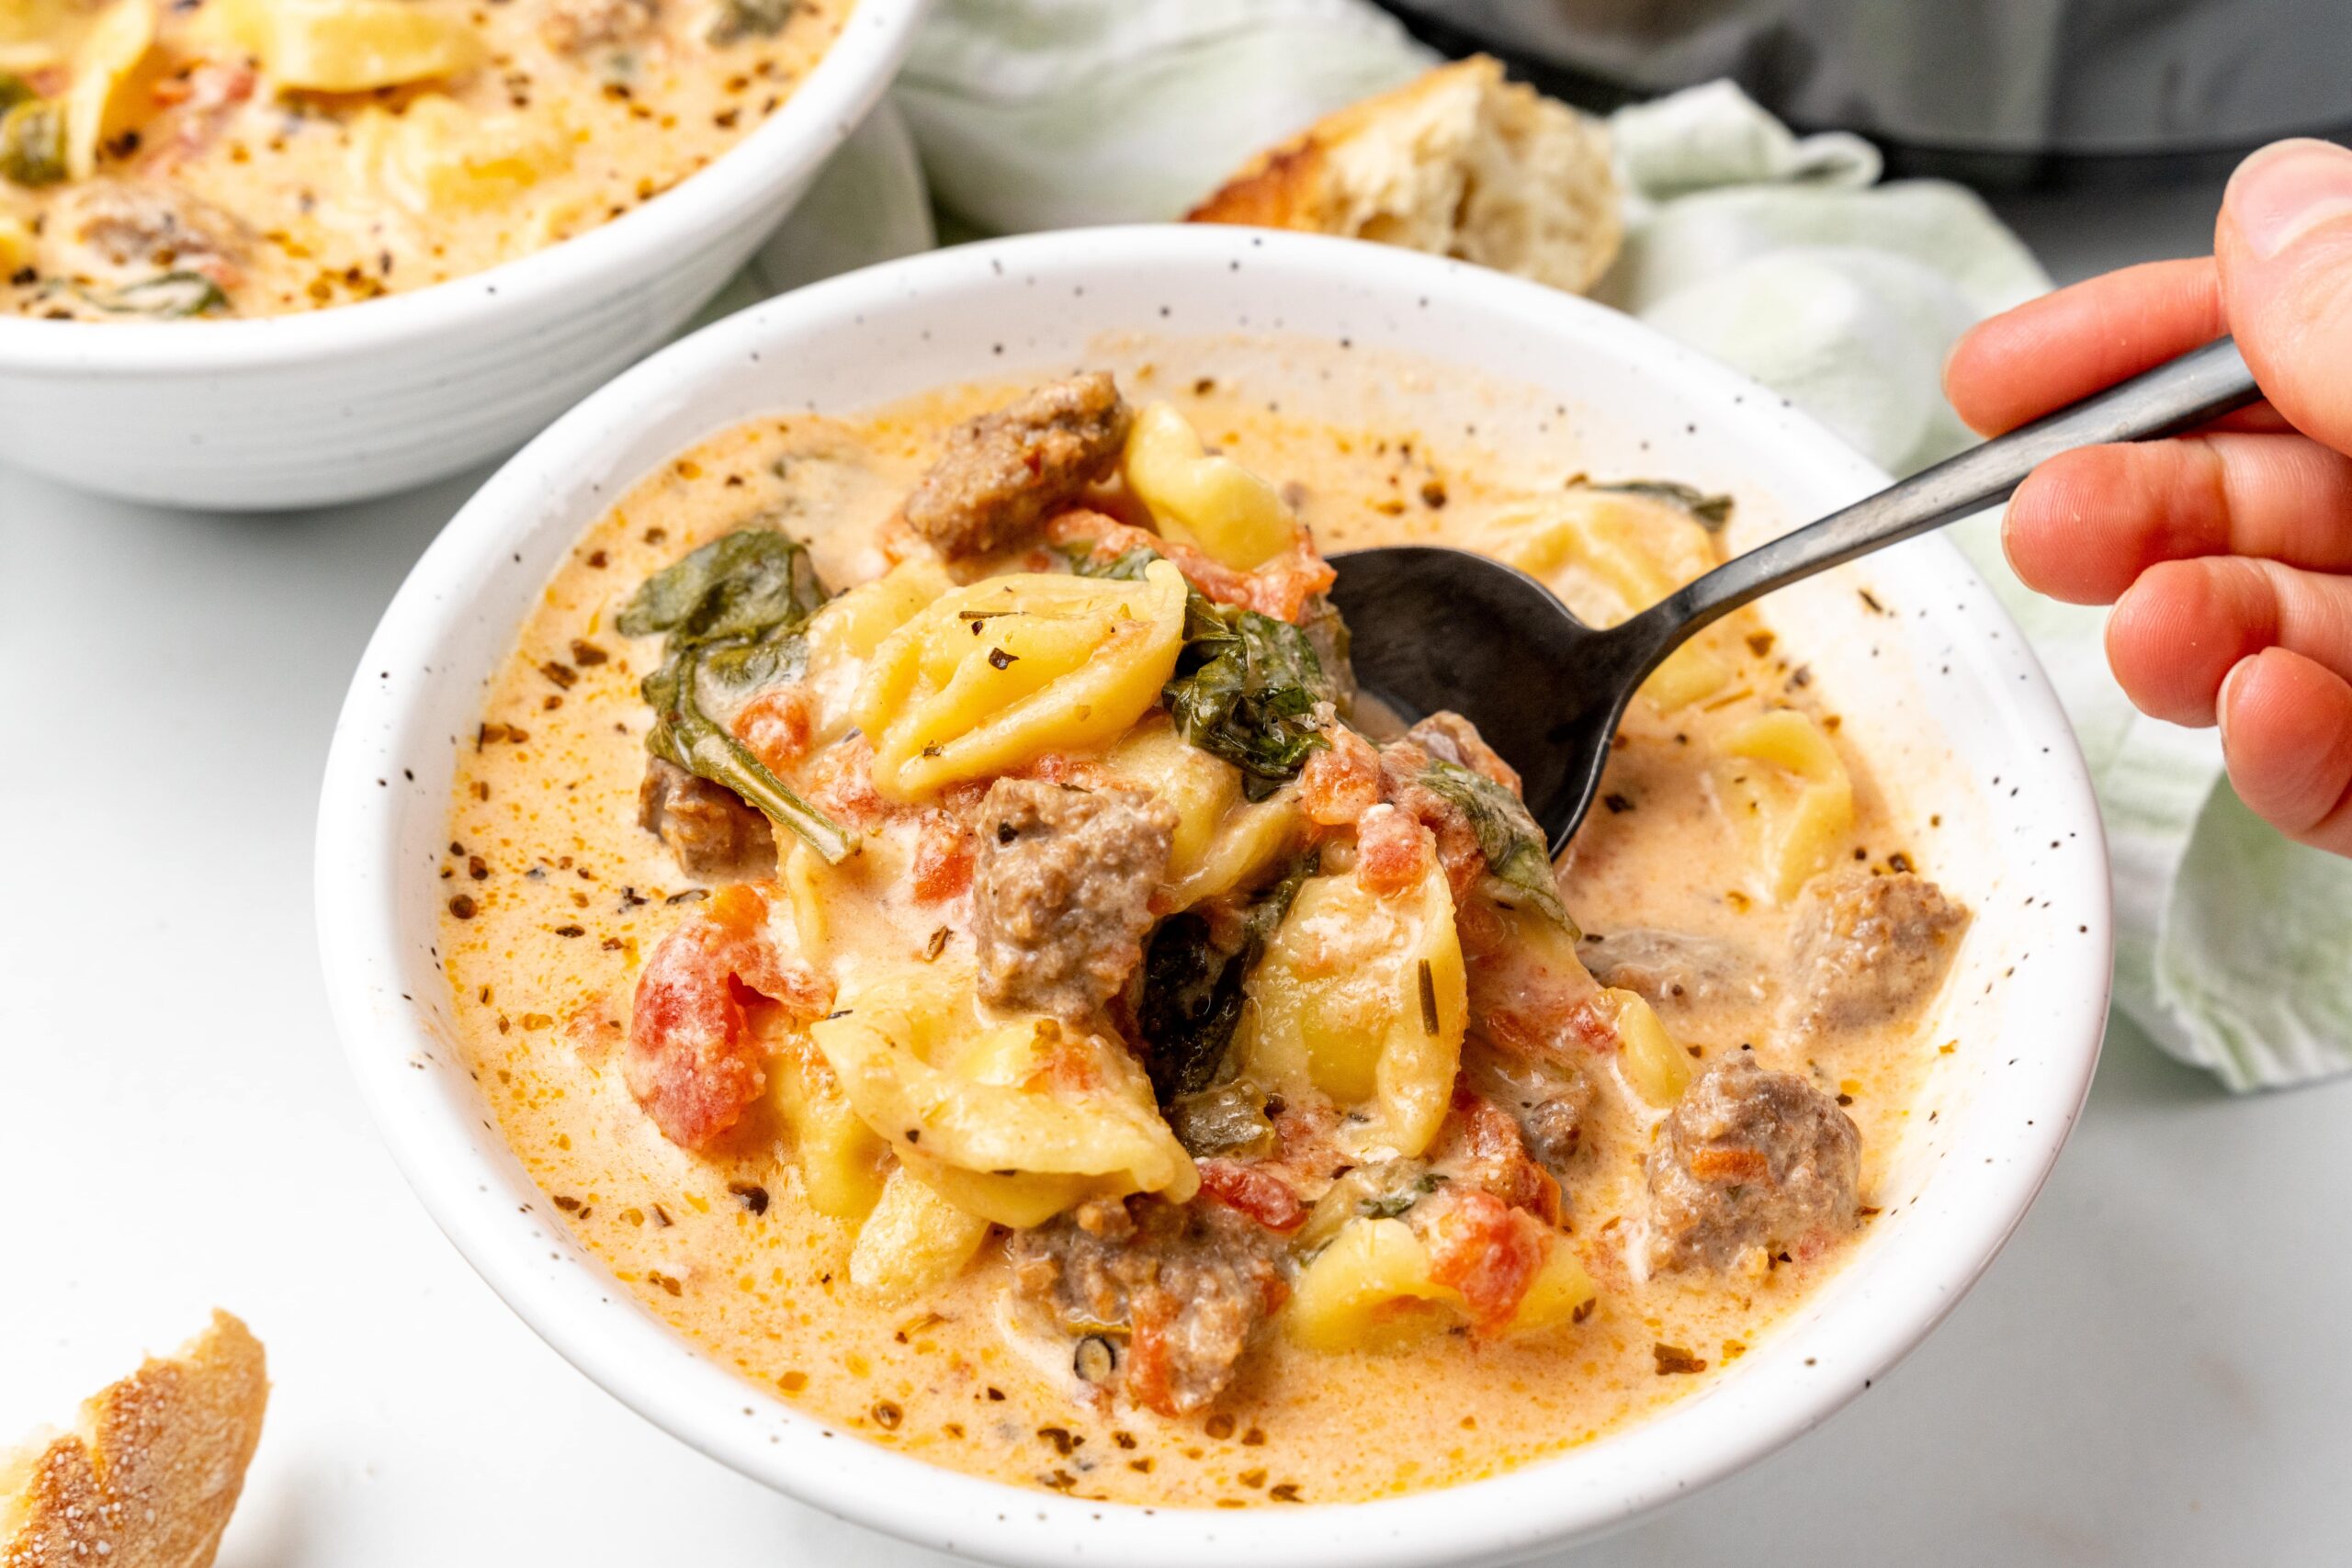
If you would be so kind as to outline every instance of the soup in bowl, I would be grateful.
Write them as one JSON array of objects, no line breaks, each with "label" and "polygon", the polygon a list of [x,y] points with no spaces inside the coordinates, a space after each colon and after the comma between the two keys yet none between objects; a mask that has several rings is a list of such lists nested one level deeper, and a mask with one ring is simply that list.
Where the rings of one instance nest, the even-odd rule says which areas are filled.
[{"label": "soup in bowl", "polygon": [[438,1217],[523,1314],[610,1388],[695,1442],[801,1496],[916,1539],[1024,1562],[1111,1552],[1136,1561],[1465,1561],[1595,1529],[1770,1449],[1847,1399],[1946,1311],[2030,1200],[2086,1087],[2105,1000],[2104,863],[2078,761],[2032,660],[1948,549],[1913,547],[1726,623],[1657,673],[1628,723],[1595,818],[1554,866],[1500,759],[1456,716],[1389,713],[1352,681],[1326,553],[1409,538],[1487,550],[1537,574],[1593,619],[1626,615],[1736,549],[1870,488],[1873,476],[1774,400],[1604,311],[1476,271],[1328,241],[1139,231],[990,246],[864,274],[722,323],[580,410],[490,487],[419,567],[354,687],[322,818],[322,925],[341,1017],[390,1138]]}]

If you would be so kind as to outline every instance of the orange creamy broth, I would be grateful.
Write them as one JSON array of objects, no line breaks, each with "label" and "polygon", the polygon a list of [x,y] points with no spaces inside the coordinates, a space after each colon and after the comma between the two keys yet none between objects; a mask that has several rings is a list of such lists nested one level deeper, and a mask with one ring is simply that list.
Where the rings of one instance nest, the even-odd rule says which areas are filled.
[{"label": "orange creamy broth", "polygon": [[[153,41],[114,90],[92,169],[51,183],[13,176],[0,159],[0,312],[97,321],[290,314],[415,289],[473,274],[591,230],[656,197],[715,161],[781,107],[840,35],[854,0],[797,0],[775,32],[713,33],[727,0],[398,0],[394,10],[447,26],[465,45],[458,65],[368,90],[311,91],[278,84],[251,27],[281,0],[199,0],[154,6]],[[0,6],[0,72],[60,104],[87,71],[85,41],[108,14],[102,0],[12,0]]]},{"label": "orange creamy broth", "polygon": [[[1491,1343],[1445,1332],[1400,1350],[1334,1357],[1289,1347],[1274,1326],[1209,1414],[1180,1419],[1073,1399],[1066,1341],[1041,1346],[1008,1325],[995,1247],[934,1299],[890,1309],[857,1300],[845,1269],[852,1231],[805,1208],[781,1134],[758,1125],[730,1136],[722,1157],[695,1157],[662,1140],[623,1086],[618,1054],[638,965],[692,906],[667,902],[693,886],[634,816],[648,716],[634,689],[659,649],[610,633],[611,615],[650,572],[763,512],[780,507],[834,590],[883,570],[869,536],[924,468],[941,429],[1006,397],[1000,384],[935,393],[852,420],[803,417],[753,423],[709,441],[648,479],[582,538],[550,583],[485,708],[485,739],[462,752],[451,819],[443,948],[463,1045],[505,1134],[569,1227],[648,1307],[723,1362],[841,1429],[963,1472],[1123,1502],[1221,1506],[1360,1500],[1473,1480],[1592,1439],[1711,1382],[1837,1267],[1845,1250],[1742,1276],[1630,1278],[1620,1249],[1640,1211],[1650,1122],[1604,1071],[1586,1133],[1598,1154],[1569,1190],[1570,1238],[1601,1292],[1589,1317],[1524,1342]],[[1572,848],[1562,885],[1587,931],[1650,926],[1736,940],[1761,955],[1781,950],[1789,919],[1756,891],[1753,848],[1726,817],[1708,736],[1772,703],[1836,719],[1816,682],[1745,612],[1713,644],[1737,670],[1721,696],[1667,718],[1638,704],[1605,785],[1618,808],[1598,809]],[[1413,429],[1344,428],[1274,410],[1239,387],[1143,365],[1120,374],[1130,399],[1171,398],[1212,443],[1282,484],[1325,549],[1470,533],[1541,471]],[[1909,1024],[1792,1055],[1778,1049],[1760,1005],[1664,1012],[1668,1025],[1706,1061],[1747,1047],[1841,1094],[1862,1135],[1861,1201],[1872,1204],[1938,1049]],[[1878,866],[1907,845],[1850,745],[1840,744],[1857,795],[1849,855]],[[860,937],[919,951],[925,931],[866,908]]]}]

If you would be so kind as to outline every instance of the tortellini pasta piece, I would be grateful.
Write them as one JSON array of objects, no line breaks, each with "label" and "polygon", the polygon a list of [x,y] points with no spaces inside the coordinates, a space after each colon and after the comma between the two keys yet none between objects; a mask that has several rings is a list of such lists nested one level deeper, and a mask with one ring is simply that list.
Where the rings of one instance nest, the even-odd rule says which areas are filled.
[{"label": "tortellini pasta piece", "polygon": [[220,0],[230,35],[257,58],[264,73],[277,87],[321,92],[358,92],[453,75],[481,63],[485,55],[478,34],[461,15],[424,0]]},{"label": "tortellini pasta piece", "polygon": [[13,215],[0,212],[0,276],[11,275],[32,263],[37,252],[38,241],[29,225]]},{"label": "tortellini pasta piece", "polygon": [[1297,523],[1273,486],[1229,457],[1207,453],[1197,432],[1172,406],[1162,402],[1148,405],[1136,419],[1122,456],[1123,475],[1128,490],[1142,501],[1165,536],[1197,547],[1222,564],[1246,572],[1293,548],[1298,537]]},{"label": "tortellini pasta piece", "polygon": [[847,590],[820,609],[806,626],[808,653],[807,679],[819,697],[819,718],[812,736],[819,747],[839,738],[848,728],[858,686],[874,655],[888,636],[956,586],[938,558],[926,556],[902,562],[880,577]]},{"label": "tortellini pasta piece", "polygon": [[78,20],[78,8],[65,0],[0,0],[0,68],[22,73],[37,70],[62,62],[69,53],[73,33]]},{"label": "tortellini pasta piece", "polygon": [[1830,863],[1855,822],[1851,778],[1829,737],[1807,714],[1792,709],[1778,709],[1747,720],[1720,736],[1718,744],[1728,757],[1768,763],[1790,776],[1788,785],[1768,789],[1752,768],[1744,768],[1729,781],[1725,797],[1750,809],[1734,814],[1760,823],[1763,880],[1775,900],[1792,899],[1809,878]]},{"label": "tortellini pasta piece", "polygon": [[[1596,625],[1613,625],[1651,605],[1718,565],[1709,536],[1698,523],[1672,506],[1642,496],[1574,488],[1562,494],[1506,510],[1494,518],[1483,545],[1490,554],[1553,585],[1580,615]],[[1734,668],[1702,634],[1671,654],[1643,683],[1643,695],[1668,712],[1712,695],[1730,682]],[[1604,592],[1577,592],[1574,584],[1556,581],[1570,570],[1597,584]]]},{"label": "tortellini pasta piece", "polygon": [[873,1210],[861,1227],[851,1252],[849,1269],[852,1285],[885,1303],[905,1302],[924,1295],[951,1280],[967,1266],[988,1238],[989,1222],[948,1202],[901,1168],[890,1174]]},{"label": "tortellini pasta piece", "polygon": [[1009,773],[1046,751],[1099,750],[1127,730],[1156,704],[1181,651],[1187,590],[1180,571],[1167,561],[1154,561],[1141,581],[1096,580],[1059,574],[1017,574],[989,578],[942,596],[886,637],[876,650],[852,710],[873,742],[873,782],[885,799],[919,799],[951,783]]},{"label": "tortellini pasta piece", "polygon": [[1679,1098],[1695,1072],[1687,1050],[1672,1038],[1646,998],[1631,990],[1609,988],[1600,993],[1621,1043],[1620,1069],[1627,1082],[1646,1104],[1660,1110],[1669,1109]]},{"label": "tortellini pasta piece", "polygon": [[442,94],[424,94],[396,116],[371,108],[355,132],[355,142],[385,189],[417,213],[490,209],[516,199],[542,180],[571,166],[576,149],[572,137],[543,118],[511,112],[475,113]]},{"label": "tortellini pasta piece", "polygon": [[1449,886],[1434,863],[1419,887],[1387,898],[1371,894],[1353,875],[1322,875],[1306,880],[1251,977],[1237,1038],[1250,1077],[1278,1088],[1314,1088],[1365,1113],[1342,1124],[1340,1142],[1354,1159],[1420,1155],[1432,1140],[1449,1107],[1466,1021],[1466,977]]},{"label": "tortellini pasta piece", "polygon": [[1182,1202],[1197,1190],[1198,1178],[1190,1159],[1159,1115],[1148,1080],[1125,1049],[1041,1017],[998,1024],[983,1023],[974,1008],[972,974],[945,965],[885,965],[870,969],[842,993],[834,1015],[813,1025],[810,1033],[861,1119],[895,1151],[908,1172],[967,1212],[1015,1227],[1032,1226],[1088,1195],[1157,1192]]},{"label": "tortellini pasta piece", "polygon": [[1178,813],[1159,908],[1170,914],[1253,882],[1275,863],[1288,856],[1305,835],[1305,818],[1295,788],[1287,786],[1261,802],[1245,802],[1240,773],[1233,765],[1181,739],[1165,719],[1153,719],[1137,728],[1113,749],[1104,761],[1116,775],[1151,790]]},{"label": "tortellini pasta piece", "polygon": [[[1467,1308],[1459,1292],[1432,1280],[1429,1251],[1405,1221],[1392,1218],[1352,1219],[1302,1270],[1283,1312],[1283,1327],[1294,1341],[1309,1349],[1335,1353],[1396,1348],[1463,1321]],[[1566,1323],[1597,1294],[1595,1284],[1567,1247],[1555,1237],[1548,1241],[1543,1260],[1501,1335],[1508,1338],[1532,1334]]]},{"label": "tortellini pasta piece", "polygon": [[118,97],[154,44],[155,18],[153,0],[117,0],[90,27],[74,53],[72,80],[65,97],[65,159],[68,177],[78,180],[89,178],[95,172],[98,149],[114,117]]},{"label": "tortellini pasta piece", "polygon": [[888,1157],[888,1147],[859,1119],[825,1062],[811,1050],[792,1049],[779,1055],[770,1065],[766,1095],[792,1135],[795,1156],[809,1202],[820,1213],[849,1224],[863,1220],[874,1208],[883,1190]]}]

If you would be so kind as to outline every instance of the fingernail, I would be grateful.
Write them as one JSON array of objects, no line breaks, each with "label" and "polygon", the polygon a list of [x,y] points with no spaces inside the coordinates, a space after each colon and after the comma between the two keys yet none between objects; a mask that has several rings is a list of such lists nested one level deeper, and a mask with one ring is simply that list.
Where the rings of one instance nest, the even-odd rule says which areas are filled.
[{"label": "fingernail", "polygon": [[2216,720],[2223,750],[2226,754],[2229,742],[2230,710],[2232,706],[2234,688],[2256,663],[2256,656],[2250,656],[2240,660],[2227,671],[2216,696]]},{"label": "fingernail", "polygon": [[2230,183],[2223,205],[2245,242],[2259,260],[2269,260],[2321,224],[2352,214],[2352,152],[2324,141],[2301,139],[2267,147],[2242,163]]}]

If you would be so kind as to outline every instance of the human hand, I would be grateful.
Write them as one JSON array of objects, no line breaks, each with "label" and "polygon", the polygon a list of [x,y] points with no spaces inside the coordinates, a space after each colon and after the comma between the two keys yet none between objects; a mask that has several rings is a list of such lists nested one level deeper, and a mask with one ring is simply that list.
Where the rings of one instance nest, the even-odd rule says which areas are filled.
[{"label": "human hand", "polygon": [[2007,555],[2025,583],[2061,601],[2114,604],[2105,640],[2114,675],[2142,711],[2183,726],[2219,725],[2230,777],[2244,803],[2293,840],[2352,856],[2352,150],[2300,139],[2253,153],[2232,176],[2217,225],[2214,257],[2137,265],[2061,290],[1984,322],[1961,340],[1946,367],[1946,391],[1963,420],[1988,436],[2015,427],[2231,332],[2268,400],[2188,437],[2076,450],[2042,464],[2015,493],[2003,525]]}]

